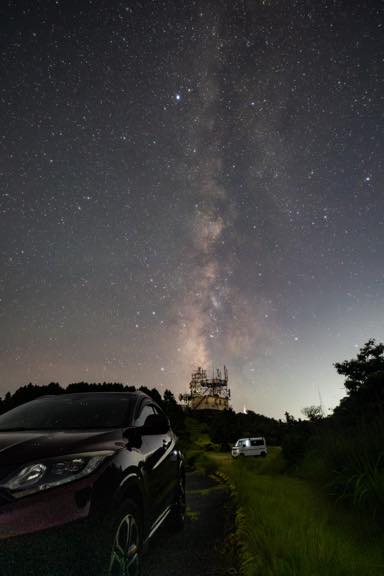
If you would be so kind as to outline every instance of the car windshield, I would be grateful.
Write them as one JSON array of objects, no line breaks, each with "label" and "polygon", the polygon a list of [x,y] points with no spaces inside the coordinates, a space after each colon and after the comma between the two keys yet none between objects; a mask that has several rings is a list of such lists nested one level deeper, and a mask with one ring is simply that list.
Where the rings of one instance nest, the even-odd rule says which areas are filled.
[{"label": "car windshield", "polygon": [[134,398],[119,395],[115,397],[107,396],[96,393],[91,396],[81,396],[77,397],[68,395],[45,397],[26,403],[0,415],[0,431],[19,430],[60,430],[121,427],[126,426],[130,423],[130,416]]}]

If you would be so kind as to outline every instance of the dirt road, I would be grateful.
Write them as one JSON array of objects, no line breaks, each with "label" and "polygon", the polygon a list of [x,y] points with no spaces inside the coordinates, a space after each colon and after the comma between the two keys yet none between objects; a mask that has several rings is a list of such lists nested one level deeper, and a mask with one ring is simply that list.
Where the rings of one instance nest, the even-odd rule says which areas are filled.
[{"label": "dirt road", "polygon": [[229,543],[232,524],[228,493],[223,485],[197,473],[192,473],[187,475],[187,516],[185,528],[182,532],[174,534],[167,529],[160,530],[150,543],[149,549],[144,559],[143,576],[234,576],[238,573],[236,567],[236,560],[233,556]]}]

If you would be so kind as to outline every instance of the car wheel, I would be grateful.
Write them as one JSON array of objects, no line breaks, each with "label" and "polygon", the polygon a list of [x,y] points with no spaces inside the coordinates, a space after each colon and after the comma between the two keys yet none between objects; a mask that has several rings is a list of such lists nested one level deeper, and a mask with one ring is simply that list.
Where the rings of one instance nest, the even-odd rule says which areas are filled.
[{"label": "car wheel", "polygon": [[183,529],[185,520],[186,505],[185,484],[185,474],[181,469],[178,476],[176,498],[170,516],[170,526],[172,530],[178,531]]},{"label": "car wheel", "polygon": [[114,524],[112,531],[113,536],[110,554],[109,567],[107,572],[108,576],[140,576],[141,572],[141,555],[142,533],[141,519],[136,506],[133,501],[127,501],[123,506]]}]

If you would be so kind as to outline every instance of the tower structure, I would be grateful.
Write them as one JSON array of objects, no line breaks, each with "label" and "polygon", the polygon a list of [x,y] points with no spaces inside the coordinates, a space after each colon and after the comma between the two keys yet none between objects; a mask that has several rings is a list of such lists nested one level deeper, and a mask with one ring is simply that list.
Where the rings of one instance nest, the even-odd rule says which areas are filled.
[{"label": "tower structure", "polygon": [[193,410],[225,410],[229,408],[230,390],[228,387],[228,370],[224,365],[224,377],[220,369],[216,369],[209,380],[207,373],[203,368],[199,367],[192,373],[191,380],[189,386],[189,393],[180,395],[180,400],[182,401]]}]

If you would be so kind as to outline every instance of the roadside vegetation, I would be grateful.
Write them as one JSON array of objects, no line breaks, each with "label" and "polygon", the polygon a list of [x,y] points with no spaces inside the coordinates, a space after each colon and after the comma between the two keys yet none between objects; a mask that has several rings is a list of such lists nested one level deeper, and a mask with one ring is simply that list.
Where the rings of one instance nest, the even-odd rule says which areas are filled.
[{"label": "roadside vegetation", "polygon": [[347,393],[331,416],[324,418],[319,407],[309,407],[309,419],[305,421],[297,421],[288,415],[287,420],[287,428],[282,442],[283,454],[292,472],[319,484],[330,497],[345,504],[349,509],[353,509],[362,520],[366,519],[373,526],[383,527],[384,509],[384,345],[370,340],[361,349],[355,358],[335,365],[338,372],[346,377],[345,384]]},{"label": "roadside vegetation", "polygon": [[273,440],[256,414],[253,423],[257,424],[248,434],[246,427],[251,421],[243,419],[241,427],[238,415],[221,416],[223,436],[216,434],[219,428],[203,417],[192,425],[188,455],[195,466],[221,476],[229,483],[237,503],[237,533],[243,576],[316,576],[322,574],[329,576],[384,576],[384,346],[370,339],[361,349],[356,358],[335,365],[338,372],[346,377],[345,385],[347,393],[331,416],[325,418],[320,406],[311,406],[303,409],[306,420],[296,419],[286,412],[286,421],[274,429],[275,437],[280,437],[282,448],[272,447],[266,459],[242,458],[234,461],[228,453],[213,452],[208,440],[214,437],[218,447],[223,449],[230,435],[233,441],[242,436],[265,435],[270,446]]},{"label": "roadside vegetation", "polygon": [[236,524],[242,571],[243,576],[378,576],[384,574],[384,540],[380,534],[375,536],[342,506],[333,504],[319,488],[307,481],[286,474],[286,464],[279,448],[272,448],[267,458],[242,458],[234,460],[227,454],[209,453],[209,470],[214,471],[229,483],[237,505]]}]

